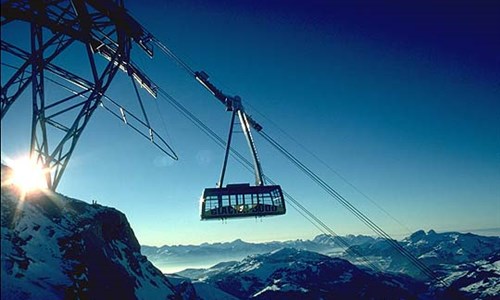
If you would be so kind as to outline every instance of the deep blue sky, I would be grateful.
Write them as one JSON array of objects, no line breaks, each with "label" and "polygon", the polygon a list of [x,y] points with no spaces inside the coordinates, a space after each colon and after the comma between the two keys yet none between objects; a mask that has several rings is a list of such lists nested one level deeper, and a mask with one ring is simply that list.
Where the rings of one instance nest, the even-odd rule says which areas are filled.
[{"label": "deep blue sky", "polygon": [[[468,230],[500,227],[500,5],[494,1],[420,1],[410,4],[393,1],[221,1],[127,1],[127,7],[140,22],[196,70],[205,70],[223,91],[241,96],[249,111],[264,127],[266,131],[302,159],[342,194],[388,232],[397,235],[422,228],[441,230]],[[310,238],[319,232],[293,209],[284,217],[230,221],[226,224],[199,221],[198,200],[203,188],[216,185],[224,152],[161,99],[159,103],[166,126],[166,135],[181,159],[177,162],[171,161],[102,110],[97,112],[83,136],[60,186],[60,193],[113,206],[126,213],[141,243],[154,245],[196,243],[241,239],[253,241],[280,239]],[[371,232],[288,163],[256,134],[256,141],[265,172],[340,234]],[[169,92],[222,136],[226,136],[230,116],[214,98],[157,49],[153,61],[137,51],[135,59],[154,81]],[[14,157],[27,148],[30,117],[17,102],[2,126],[2,154]],[[280,131],[290,134],[402,223],[404,227],[394,221]],[[110,96],[136,109],[129,83],[122,73],[110,91]],[[228,181],[251,181],[253,177],[232,161],[229,167]],[[152,98],[145,98],[153,121],[161,132],[165,132]],[[247,154],[243,139],[239,137],[237,148]],[[68,64],[76,57],[75,53],[68,55]]]}]

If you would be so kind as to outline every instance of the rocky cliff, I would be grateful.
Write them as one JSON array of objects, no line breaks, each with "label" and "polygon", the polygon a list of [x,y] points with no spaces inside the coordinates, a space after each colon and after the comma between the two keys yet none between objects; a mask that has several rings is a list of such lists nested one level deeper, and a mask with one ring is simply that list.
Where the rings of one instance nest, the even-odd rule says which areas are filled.
[{"label": "rocky cliff", "polygon": [[[14,186],[1,185],[1,279],[2,299],[186,299],[197,299],[194,289],[189,281],[182,282],[176,281],[175,285],[146,259],[140,252],[140,246],[124,214],[115,209],[70,198],[52,192],[39,192],[30,194],[24,200]],[[2,166],[2,178],[10,171]]]}]

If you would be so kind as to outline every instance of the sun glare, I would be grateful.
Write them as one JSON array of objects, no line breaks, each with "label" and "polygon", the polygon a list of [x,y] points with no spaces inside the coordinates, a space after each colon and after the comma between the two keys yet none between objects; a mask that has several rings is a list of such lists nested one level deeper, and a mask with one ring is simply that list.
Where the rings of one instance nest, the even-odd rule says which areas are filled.
[{"label": "sun glare", "polygon": [[46,172],[44,170],[40,165],[33,161],[27,158],[23,158],[17,160],[13,162],[12,166],[13,172],[11,180],[12,183],[20,188],[24,193],[28,193],[33,191],[47,188],[47,185],[45,177]]}]

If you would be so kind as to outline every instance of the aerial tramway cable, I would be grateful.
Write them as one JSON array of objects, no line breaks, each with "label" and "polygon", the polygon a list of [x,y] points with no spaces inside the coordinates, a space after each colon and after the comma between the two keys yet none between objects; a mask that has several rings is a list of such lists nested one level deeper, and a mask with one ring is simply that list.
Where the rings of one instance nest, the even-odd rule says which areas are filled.
[{"label": "aerial tramway cable", "polygon": [[426,275],[432,279],[439,280],[430,268],[425,265],[405,248],[403,247],[381,228],[363,213],[355,207],[327,183],[305,165],[266,133],[262,130],[260,133],[265,139],[288,159],[322,188],[336,200],[357,217],[362,222],[385,240],[399,253],[408,259]]},{"label": "aerial tramway cable", "polygon": [[[100,106],[117,118],[122,121],[141,136],[149,140],[162,152],[174,160],[178,160],[178,156],[169,144],[150,126],[149,122],[146,118],[146,122],[142,120],[126,109],[117,102],[106,95],[103,95]],[[74,97],[79,97],[87,100],[85,93],[89,92],[91,84],[86,82],[83,78],[78,78],[80,84],[76,85],[84,90],[78,91],[71,87],[45,75],[44,79],[60,87],[73,94]],[[57,77],[70,83],[75,84],[75,82],[70,80],[59,74],[50,68],[53,66],[49,63],[47,66],[50,73]],[[127,115],[140,125],[148,129],[148,135],[142,132],[139,128],[128,121],[126,117]],[[119,110],[120,114],[117,113],[102,102],[105,101]],[[2,62],[1,65],[12,69],[16,69],[18,68],[7,63]],[[53,125],[62,130],[68,130],[61,125],[53,121]],[[83,102],[73,105],[73,107],[83,105],[84,101]],[[152,136],[156,136],[157,140],[153,140]],[[31,74],[30,70],[25,72]]]},{"label": "aerial tramway cable", "polygon": [[[260,132],[263,137],[283,154],[331,195],[335,197],[354,214],[368,226],[387,241],[400,253],[407,258],[424,273],[428,276],[441,282],[426,265],[422,263],[409,252],[395,241],[386,233],[339,194],[277,142],[264,132]],[[284,193],[298,212],[323,233],[327,233],[337,238],[336,240],[347,253],[359,258],[367,265],[380,272],[380,268],[374,264],[356,250],[352,249],[347,241],[337,234],[326,224],[293,197],[285,191]],[[160,88],[158,93],[170,102],[177,110],[191,121],[217,144],[224,149],[226,142],[211,129],[181,104],[177,100]],[[252,163],[233,148],[231,152],[239,162],[252,172]],[[105,95],[104,99],[116,106],[150,129],[149,124],[143,122],[127,111],[116,102]],[[61,83],[49,78],[46,79],[62,87],[75,94],[80,93]],[[102,105],[105,109],[121,120],[122,118],[106,106]],[[143,136],[147,137],[134,126],[128,123],[130,127]],[[163,152],[172,157],[171,154],[167,152],[154,142]],[[265,176],[266,180],[273,184],[271,179]],[[168,149],[173,152],[171,148],[164,142]]]},{"label": "aerial tramway cable", "polygon": [[[287,198],[298,213],[324,234],[328,234],[335,237],[338,244],[354,259],[360,259],[362,263],[369,266],[374,270],[381,272],[380,268],[356,250],[351,248],[349,244],[346,240],[336,233],[325,223],[322,221],[287,192],[283,191]],[[201,130],[220,147],[224,149],[227,146],[225,141],[216,133],[202,121],[194,115],[184,106],[173,97],[161,88],[159,88],[159,95],[163,97],[177,110]],[[239,152],[231,148],[230,149],[231,153],[236,160],[249,171],[253,173],[253,164]],[[266,175],[264,175],[266,181],[274,185],[274,181]]]},{"label": "aerial tramway cable", "polygon": [[162,52],[171,58],[189,74],[189,75],[194,77],[195,73],[195,71],[189,67],[190,66],[178,57],[167,47],[160,41],[157,38],[153,37],[154,42],[159,48]]},{"label": "aerial tramway cable", "polygon": [[[329,194],[334,195],[343,200],[342,204],[379,235],[385,239],[395,250],[408,259],[413,264],[425,274],[432,279],[439,280],[432,271],[398,243],[394,240],[374,223],[340,195],[290,153],[263,131],[261,135],[288,158],[292,160],[300,169],[315,180],[322,188],[326,188]],[[372,263],[363,255],[351,248],[349,244],[320,219],[306,208],[289,194],[285,192],[284,193],[298,211],[303,216],[317,228],[324,233],[327,233],[338,238],[339,242],[348,253],[350,252],[361,259],[373,269],[380,271],[380,268]],[[224,140],[199,119],[195,116],[174,98],[163,90],[161,88],[158,93],[163,96],[179,111],[191,121],[221,147],[224,148],[226,144]],[[231,151],[239,162],[248,168],[252,168],[252,163],[236,151],[232,149]],[[273,184],[273,181],[266,176],[266,180]]]},{"label": "aerial tramway cable", "polygon": [[145,110],[143,102],[136,84],[134,79],[131,75],[130,78],[132,82],[136,96],[140,105],[141,110],[143,114],[144,120],[145,118],[146,126],[148,127],[150,140],[152,142],[154,141],[154,137],[151,125],[150,124],[149,119]]},{"label": "aerial tramway cable", "polygon": [[[401,245],[363,213],[355,207],[328,184],[310,169],[266,133],[260,130],[258,133],[289,160],[323,189],[334,199],[340,203],[368,227],[378,235],[388,242],[396,251],[406,258],[424,274],[446,286],[446,283],[436,277],[432,270],[428,267]],[[179,58],[167,47],[157,40],[155,40],[162,51],[176,61],[182,67],[187,71],[190,76],[194,76],[199,82],[198,72],[194,72],[188,65]],[[208,134],[214,132],[200,121],[197,126]],[[310,217],[321,226],[326,225],[313,214],[311,212]],[[182,107],[175,99],[161,90],[166,98],[175,102]],[[220,144],[221,140],[220,137],[211,137]],[[301,208],[304,207],[295,201],[294,204],[299,204]],[[188,116],[194,116],[190,113],[185,115]],[[222,145],[226,144],[222,140]],[[179,109],[183,111],[186,108]]]},{"label": "aerial tramway cable", "polygon": [[355,191],[378,208],[382,212],[387,216],[397,223],[400,227],[405,229],[408,234],[411,234],[412,232],[408,227],[399,220],[392,215],[372,198],[351,182],[322,159],[316,155],[313,151],[309,149],[299,141],[288,133],[277,124],[270,118],[251,105],[247,104],[250,108],[268,121],[289,139],[310,155],[321,164],[338,177]]}]

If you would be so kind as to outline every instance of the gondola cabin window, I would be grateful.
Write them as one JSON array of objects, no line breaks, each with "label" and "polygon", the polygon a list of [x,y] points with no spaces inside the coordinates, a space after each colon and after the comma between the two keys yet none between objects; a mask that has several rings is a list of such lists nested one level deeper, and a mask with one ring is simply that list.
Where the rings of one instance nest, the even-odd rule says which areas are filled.
[{"label": "gondola cabin window", "polygon": [[280,186],[251,186],[248,184],[235,184],[220,188],[209,188],[205,189],[201,199],[201,220],[214,219],[238,218],[256,216],[254,217],[286,214],[286,210],[282,192]]}]

